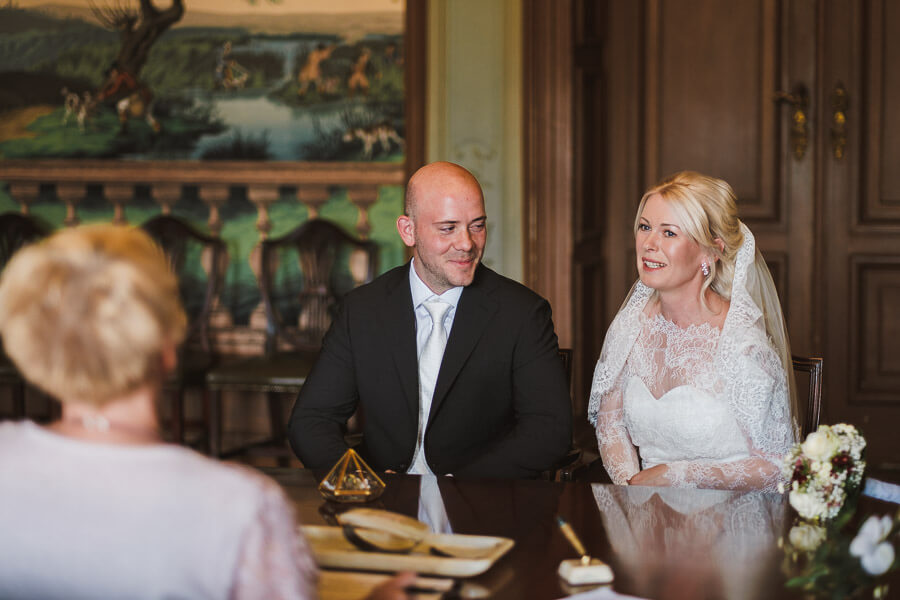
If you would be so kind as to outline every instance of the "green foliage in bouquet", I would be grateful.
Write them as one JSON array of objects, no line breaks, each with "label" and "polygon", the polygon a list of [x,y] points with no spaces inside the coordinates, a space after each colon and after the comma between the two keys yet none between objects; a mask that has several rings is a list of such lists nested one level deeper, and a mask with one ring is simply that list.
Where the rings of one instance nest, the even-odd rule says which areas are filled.
[{"label": "green foliage in bouquet", "polygon": [[784,552],[783,572],[789,577],[785,585],[790,588],[798,589],[815,598],[839,599],[861,597],[871,591],[871,598],[888,598],[888,585],[881,581],[881,576],[897,568],[896,546],[900,538],[900,510],[895,516],[869,517],[855,535],[850,524],[854,515],[854,507],[849,503],[834,519],[824,524],[801,520],[791,528],[787,538],[778,541]]}]

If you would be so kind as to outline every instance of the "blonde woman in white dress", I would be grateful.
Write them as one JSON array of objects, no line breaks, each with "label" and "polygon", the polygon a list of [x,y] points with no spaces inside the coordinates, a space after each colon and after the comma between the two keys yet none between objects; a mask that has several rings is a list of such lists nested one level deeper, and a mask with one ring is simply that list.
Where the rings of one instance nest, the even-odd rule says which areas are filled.
[{"label": "blonde woman in white dress", "polygon": [[603,464],[615,484],[775,490],[780,474],[780,461],[796,438],[796,418],[790,350],[782,313],[770,274],[749,230],[738,218],[734,192],[725,181],[692,172],[681,172],[664,180],[643,194],[634,225],[638,279],[609,329],[594,375],[588,417],[595,427]]}]

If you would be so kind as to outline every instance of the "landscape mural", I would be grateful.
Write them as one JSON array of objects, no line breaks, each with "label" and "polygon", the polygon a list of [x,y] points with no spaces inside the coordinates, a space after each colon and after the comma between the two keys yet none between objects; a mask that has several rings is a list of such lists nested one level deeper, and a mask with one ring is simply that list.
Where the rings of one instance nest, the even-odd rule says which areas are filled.
[{"label": "landscape mural", "polygon": [[43,158],[161,159],[315,161],[402,161],[404,156],[403,2],[395,0],[98,0],[8,0],[0,6],[0,159]]},{"label": "landscape mural", "polygon": [[[194,161],[259,161],[262,170],[266,161],[323,161],[403,163],[405,153],[403,32],[405,2],[395,0],[0,0],[0,160],[59,159],[69,165],[88,158],[132,163],[138,172],[143,161],[182,160],[186,171]],[[234,326],[247,326],[260,301],[251,256],[260,239],[257,207],[246,198],[246,191],[237,184],[220,212],[229,261],[220,301]],[[394,223],[404,204],[402,187],[382,186],[367,213],[371,227],[368,237],[379,245],[379,271],[384,271],[406,260]],[[296,189],[285,189],[268,208],[274,238],[309,219],[309,208],[297,200]],[[337,181],[329,199],[317,211],[355,236],[360,211]],[[30,213],[52,228],[64,227],[67,211],[52,186],[42,186],[39,196],[27,206]],[[89,186],[76,211],[80,223],[112,221],[113,207],[98,186]],[[198,198],[196,187],[186,186],[171,212],[205,231],[210,209]],[[124,219],[136,225],[160,213],[160,205],[139,185],[124,209]],[[0,180],[0,212],[22,209]]]}]

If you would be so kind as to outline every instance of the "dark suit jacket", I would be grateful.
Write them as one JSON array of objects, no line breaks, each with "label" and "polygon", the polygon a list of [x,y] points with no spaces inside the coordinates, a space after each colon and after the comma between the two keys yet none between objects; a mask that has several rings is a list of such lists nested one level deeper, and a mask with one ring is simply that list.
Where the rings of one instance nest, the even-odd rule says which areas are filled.
[{"label": "dark suit jacket", "polygon": [[[571,438],[571,411],[567,383],[558,350],[549,304],[531,290],[482,266],[461,295],[436,384],[424,442],[429,466],[435,474],[481,477],[533,477],[567,453]],[[346,449],[341,429],[360,403],[364,414],[362,455],[374,469],[406,472],[413,458],[418,424],[418,375],[415,323],[407,265],[389,271],[371,283],[349,293],[324,340],[318,361],[304,384],[291,415],[289,431],[292,448],[307,467],[319,469],[332,466]]]}]

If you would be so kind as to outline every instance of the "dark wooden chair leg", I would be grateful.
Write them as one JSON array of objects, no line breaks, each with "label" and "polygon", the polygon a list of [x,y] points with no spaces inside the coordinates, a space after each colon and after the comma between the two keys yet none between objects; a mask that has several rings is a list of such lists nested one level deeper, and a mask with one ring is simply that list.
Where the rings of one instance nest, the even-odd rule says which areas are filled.
[{"label": "dark wooden chair leg", "polygon": [[271,436],[274,444],[283,444],[286,438],[286,431],[282,407],[281,394],[276,392],[268,392],[267,395],[270,425]]},{"label": "dark wooden chair leg", "polygon": [[25,387],[23,382],[18,382],[12,385],[13,409],[13,417],[16,419],[24,419],[26,415],[25,404]]},{"label": "dark wooden chair leg", "polygon": [[220,390],[211,390],[208,396],[207,408],[206,412],[208,416],[207,423],[207,451],[209,455],[218,458],[222,456],[221,437],[221,431],[222,421],[221,417],[222,409],[222,395]]},{"label": "dark wooden chair leg", "polygon": [[61,419],[62,413],[62,406],[60,402],[54,398],[48,397],[49,407],[49,418],[50,422],[56,421]]},{"label": "dark wooden chair leg", "polygon": [[210,407],[211,405],[211,392],[209,388],[204,385],[201,389],[202,394],[201,421],[200,420],[202,431],[200,440],[207,452],[209,451],[209,429],[211,421]]},{"label": "dark wooden chair leg", "polygon": [[184,387],[178,386],[173,392],[172,397],[171,410],[172,408],[171,420],[172,434],[173,442],[180,445],[184,445]]},{"label": "dark wooden chair leg", "polygon": [[276,448],[277,453],[276,458],[278,465],[284,467],[290,466],[290,457],[287,452],[286,443],[286,427],[283,410],[282,397],[282,393],[272,392],[268,392],[267,395],[272,443]]}]

